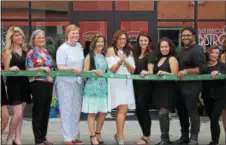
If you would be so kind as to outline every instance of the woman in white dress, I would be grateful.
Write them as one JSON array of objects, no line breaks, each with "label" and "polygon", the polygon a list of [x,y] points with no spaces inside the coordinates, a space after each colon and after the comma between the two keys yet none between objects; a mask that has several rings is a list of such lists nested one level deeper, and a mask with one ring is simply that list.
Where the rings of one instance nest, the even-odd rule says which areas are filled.
[{"label": "woman in white dress", "polygon": [[[109,111],[111,111],[111,109],[117,108],[116,119],[117,134],[115,135],[115,139],[118,145],[119,144],[124,144],[124,132],[123,134],[125,120],[126,118],[127,110],[130,109],[135,109],[135,100],[134,95],[133,84],[132,80],[120,79],[109,79],[108,84],[108,88],[109,94],[108,98],[109,102],[108,101],[109,107]],[[106,59],[110,70],[109,74],[110,73],[129,75],[134,73],[135,68],[135,64],[130,45],[128,36],[126,32],[122,30],[119,30],[114,33],[112,46],[113,44],[114,53],[111,53],[112,49],[110,47],[107,51]]]}]

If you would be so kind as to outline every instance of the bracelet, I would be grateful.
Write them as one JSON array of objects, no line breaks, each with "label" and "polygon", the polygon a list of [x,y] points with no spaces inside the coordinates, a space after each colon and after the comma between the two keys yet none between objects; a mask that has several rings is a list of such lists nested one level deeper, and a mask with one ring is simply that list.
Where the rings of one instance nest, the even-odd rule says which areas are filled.
[{"label": "bracelet", "polygon": [[120,67],[122,64],[119,60],[117,63]]}]

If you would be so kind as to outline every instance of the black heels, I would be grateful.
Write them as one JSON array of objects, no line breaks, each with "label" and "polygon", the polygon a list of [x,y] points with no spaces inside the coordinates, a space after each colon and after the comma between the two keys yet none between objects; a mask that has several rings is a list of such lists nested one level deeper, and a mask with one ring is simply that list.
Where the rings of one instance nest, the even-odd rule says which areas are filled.
[{"label": "black heels", "polygon": [[98,144],[93,144],[92,139],[93,138],[97,136],[95,135],[91,136],[90,137],[90,141],[91,145],[100,145],[99,141]]},{"label": "black heels", "polygon": [[[104,145],[105,144],[104,141],[100,140],[97,139],[100,145]],[[96,132],[95,134],[97,135],[101,135],[101,133]]]}]

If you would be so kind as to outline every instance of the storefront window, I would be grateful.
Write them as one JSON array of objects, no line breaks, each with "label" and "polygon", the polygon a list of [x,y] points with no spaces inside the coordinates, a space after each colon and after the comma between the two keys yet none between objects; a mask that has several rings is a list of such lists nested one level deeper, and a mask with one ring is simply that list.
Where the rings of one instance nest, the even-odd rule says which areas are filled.
[{"label": "storefront window", "polygon": [[37,30],[35,29],[40,29],[44,31],[45,31],[46,35],[46,37],[52,37],[54,41],[58,41],[60,39],[64,39],[64,34],[65,26],[69,24],[69,22],[42,22],[36,21],[38,22],[33,21],[32,24],[32,31]]}]

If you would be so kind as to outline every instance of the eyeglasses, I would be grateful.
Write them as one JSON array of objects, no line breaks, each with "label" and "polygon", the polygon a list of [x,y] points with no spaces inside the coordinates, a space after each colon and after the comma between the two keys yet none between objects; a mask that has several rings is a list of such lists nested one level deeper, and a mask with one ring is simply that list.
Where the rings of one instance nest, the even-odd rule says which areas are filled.
[{"label": "eyeglasses", "polygon": [[192,35],[182,35],[182,37],[192,37]]},{"label": "eyeglasses", "polygon": [[123,41],[121,40],[126,40],[128,38],[119,38],[118,40]]}]

